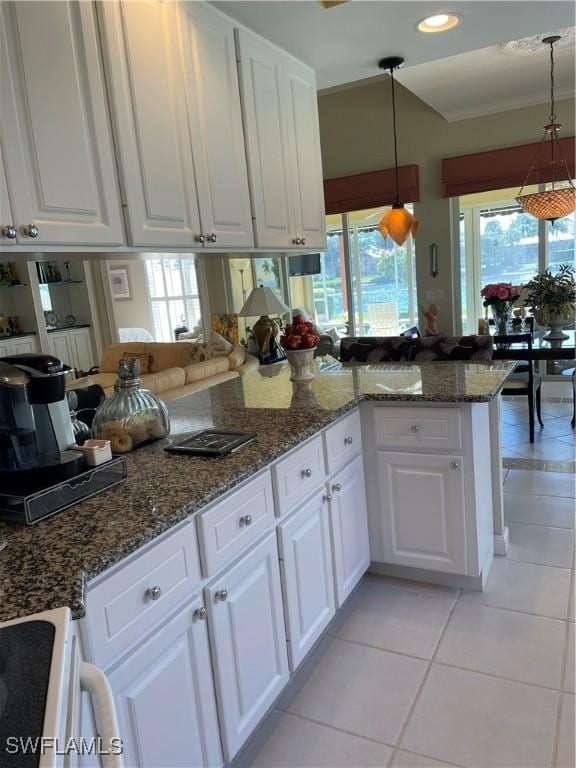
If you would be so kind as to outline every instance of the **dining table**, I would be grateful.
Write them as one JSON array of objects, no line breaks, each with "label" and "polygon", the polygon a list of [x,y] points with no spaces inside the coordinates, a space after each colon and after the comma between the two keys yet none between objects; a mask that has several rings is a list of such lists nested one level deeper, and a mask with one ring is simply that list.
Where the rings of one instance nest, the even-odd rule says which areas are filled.
[{"label": "dining table", "polygon": [[[494,348],[493,359],[501,360],[574,361],[576,354],[576,330],[563,331],[568,338],[560,340],[546,340],[547,331],[543,329],[534,331],[531,350],[526,343],[510,344],[499,344],[498,335],[494,333]],[[514,330],[508,334],[514,336]]]}]

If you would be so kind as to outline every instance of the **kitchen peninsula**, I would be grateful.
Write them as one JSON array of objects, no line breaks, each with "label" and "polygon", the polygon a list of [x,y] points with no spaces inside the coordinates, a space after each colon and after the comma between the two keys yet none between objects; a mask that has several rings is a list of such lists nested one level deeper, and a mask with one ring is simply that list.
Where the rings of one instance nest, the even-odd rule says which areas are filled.
[{"label": "kitchen peninsula", "polygon": [[[369,566],[378,571],[481,589],[495,550],[504,555],[498,394],[515,364],[503,362],[487,364],[441,362],[346,367],[315,362],[316,377],[309,389],[294,389],[286,365],[270,367],[168,403],[172,422],[171,436],[128,455],[128,478],[123,484],[29,528],[1,523],[0,531],[9,541],[0,555],[0,621],[66,605],[79,622],[84,655],[106,671],[117,701],[123,738],[132,763],[157,765],[194,753],[191,765],[217,765],[234,757]],[[208,425],[257,434],[257,441],[234,454],[219,460],[170,455],[163,450],[167,444]],[[147,741],[146,734],[157,730],[160,717],[165,739]],[[152,703],[163,700],[162,714]]]}]

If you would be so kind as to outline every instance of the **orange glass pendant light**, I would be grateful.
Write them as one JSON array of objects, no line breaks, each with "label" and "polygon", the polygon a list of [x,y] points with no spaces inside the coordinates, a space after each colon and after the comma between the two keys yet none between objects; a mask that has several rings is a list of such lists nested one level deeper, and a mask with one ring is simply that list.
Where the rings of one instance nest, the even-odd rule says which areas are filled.
[{"label": "orange glass pendant light", "polygon": [[420,222],[405,208],[404,203],[399,200],[399,182],[397,148],[396,114],[395,101],[395,88],[394,71],[404,64],[404,58],[397,56],[390,56],[379,61],[379,68],[389,72],[391,80],[393,127],[394,150],[396,199],[391,209],[385,213],[378,225],[379,230],[384,237],[389,236],[398,245],[403,245],[409,234],[415,235]]},{"label": "orange glass pendant light", "polygon": [[[573,212],[576,208],[576,193],[558,135],[561,124],[556,121],[554,90],[554,44],[562,38],[557,35],[544,38],[541,42],[550,46],[550,112],[547,125],[544,126],[544,133],[529,171],[516,199],[524,211],[538,219],[544,219],[552,222]],[[548,137],[550,150],[550,161],[552,176],[552,189],[536,193],[522,195],[522,191],[527,184]],[[560,169],[561,181],[568,181],[568,186],[557,188],[556,171],[558,160],[560,160]]]}]

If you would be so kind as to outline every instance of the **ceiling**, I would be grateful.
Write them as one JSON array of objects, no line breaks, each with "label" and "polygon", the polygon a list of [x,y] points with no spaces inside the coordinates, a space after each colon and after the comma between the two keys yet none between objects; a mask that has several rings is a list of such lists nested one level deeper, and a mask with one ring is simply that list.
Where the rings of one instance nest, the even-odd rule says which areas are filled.
[{"label": "ceiling", "polygon": [[[316,0],[219,0],[211,4],[316,69],[319,90],[338,88],[380,77],[377,61],[385,55],[403,55],[407,63],[398,74],[399,81],[449,121],[548,101],[547,56],[537,50],[526,52],[503,50],[502,44],[527,37],[544,35],[575,25],[575,7],[572,2],[560,0],[467,0],[448,3],[443,0],[354,0],[326,9]],[[557,98],[574,94],[574,48],[573,44],[559,50],[557,56]],[[420,19],[442,12],[458,13],[463,19],[458,27],[443,33],[423,34],[416,29]]]}]

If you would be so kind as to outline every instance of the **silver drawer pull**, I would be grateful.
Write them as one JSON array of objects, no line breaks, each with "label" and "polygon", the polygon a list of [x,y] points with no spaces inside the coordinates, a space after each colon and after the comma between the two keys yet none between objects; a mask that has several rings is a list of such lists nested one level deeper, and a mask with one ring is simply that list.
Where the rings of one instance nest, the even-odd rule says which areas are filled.
[{"label": "silver drawer pull", "polygon": [[347,436],[346,438],[345,436],[344,443],[347,445],[352,445],[353,441],[353,437],[351,436]]},{"label": "silver drawer pull", "polygon": [[342,490],[342,486],[340,483],[336,483],[332,485],[332,490],[338,492]]},{"label": "silver drawer pull", "polygon": [[418,433],[420,430],[420,426],[418,425],[412,425],[410,428],[411,432],[416,433]]},{"label": "silver drawer pull", "polygon": [[215,597],[217,601],[219,601],[223,602],[227,600],[228,596],[228,590],[224,589],[222,589],[215,592]]},{"label": "silver drawer pull", "polygon": [[204,621],[207,617],[207,611],[205,607],[201,607],[195,610],[193,615],[196,620]]},{"label": "silver drawer pull", "polygon": [[450,461],[450,468],[455,469],[459,468],[460,465],[459,462],[455,461]]},{"label": "silver drawer pull", "polygon": [[332,501],[332,496],[331,494],[327,494],[323,496],[323,501],[326,503]]},{"label": "silver drawer pull", "polygon": [[251,525],[253,521],[253,519],[251,515],[245,515],[240,518],[240,526],[243,527],[247,527]]},{"label": "silver drawer pull", "polygon": [[31,224],[24,226],[23,231],[25,235],[31,238],[37,238],[39,235],[39,229],[35,224]]},{"label": "silver drawer pull", "polygon": [[151,600],[156,601],[161,597],[162,591],[160,586],[152,586],[146,590],[146,596]]},{"label": "silver drawer pull", "polygon": [[307,468],[301,471],[303,472],[301,473],[303,478],[308,478],[312,476],[312,470],[309,468]]},{"label": "silver drawer pull", "polygon": [[8,225],[3,228],[2,232],[3,236],[9,239],[16,239],[17,235],[17,231],[15,227],[12,225]]}]

